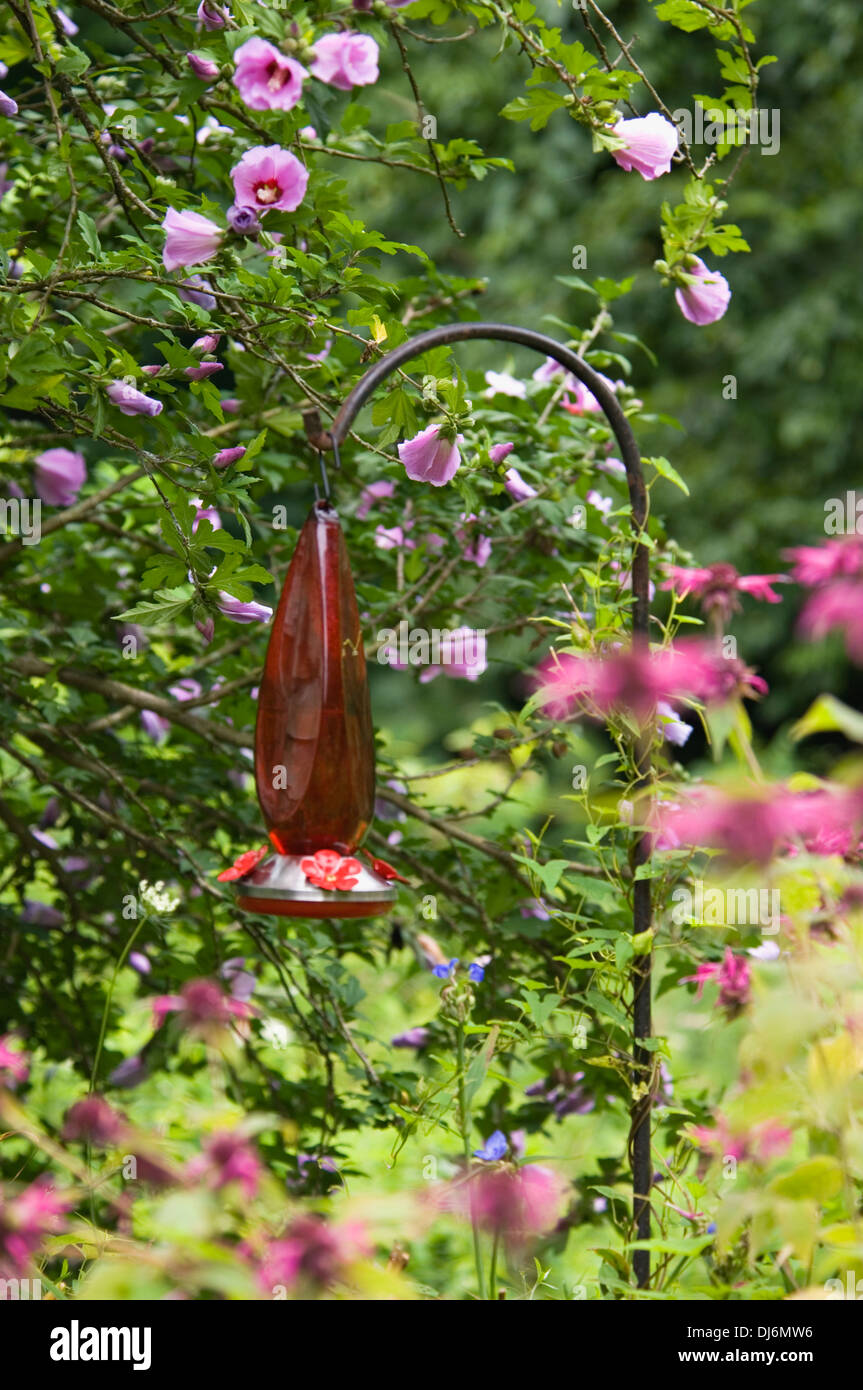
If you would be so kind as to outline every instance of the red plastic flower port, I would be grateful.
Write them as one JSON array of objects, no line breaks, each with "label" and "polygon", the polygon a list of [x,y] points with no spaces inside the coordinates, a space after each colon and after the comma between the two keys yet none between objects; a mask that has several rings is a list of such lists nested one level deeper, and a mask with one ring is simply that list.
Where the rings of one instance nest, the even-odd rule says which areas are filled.
[{"label": "red plastic flower port", "polygon": [[218,874],[217,879],[221,882],[234,881],[242,878],[252,871],[268,852],[267,847],[261,849],[245,852],[239,856],[231,867]]},{"label": "red plastic flower port", "polygon": [[366,850],[361,851],[367,855],[371,863],[372,868],[376,874],[383,878],[388,882],[395,880],[403,883],[408,884],[409,880],[402,875],[391,865],[386,861],[374,857]]},{"label": "red plastic flower port", "polygon": [[331,891],[347,891],[355,887],[362,867],[357,858],[343,857],[334,850],[319,850],[314,855],[302,858],[300,866],[309,881],[319,888]]}]

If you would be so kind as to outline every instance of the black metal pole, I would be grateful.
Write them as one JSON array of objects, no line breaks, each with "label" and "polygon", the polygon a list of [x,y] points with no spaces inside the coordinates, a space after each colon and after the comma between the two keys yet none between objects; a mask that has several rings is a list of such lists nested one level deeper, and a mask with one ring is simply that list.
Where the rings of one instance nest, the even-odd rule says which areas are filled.
[{"label": "black metal pole", "polygon": [[[649,605],[649,553],[641,538],[647,523],[647,497],[638,446],[617,396],[604,380],[574,352],[542,333],[505,324],[479,322],[449,324],[423,333],[385,354],[363,376],[345,400],[322,444],[337,451],[359,412],[381,383],[396,369],[432,348],[469,340],[500,340],[518,344],[550,357],[583,383],[594,394],[615,435],[626,471],[634,532],[631,571],[633,601],[632,634],[633,646],[648,645]],[[629,1152],[633,1178],[633,1221],[636,1239],[643,1240],[650,1236],[652,1055],[641,1043],[651,1035],[651,951],[635,956],[630,969],[633,992],[633,1085],[643,1093],[632,1103]],[[633,882],[633,935],[638,935],[651,928],[651,882],[645,878]],[[650,734],[639,739],[635,751],[640,788],[650,785]],[[650,1256],[647,1250],[636,1250],[632,1259],[637,1287],[646,1287],[650,1276]],[[633,842],[630,858],[633,871],[648,860],[650,852],[649,836],[640,833]]]}]

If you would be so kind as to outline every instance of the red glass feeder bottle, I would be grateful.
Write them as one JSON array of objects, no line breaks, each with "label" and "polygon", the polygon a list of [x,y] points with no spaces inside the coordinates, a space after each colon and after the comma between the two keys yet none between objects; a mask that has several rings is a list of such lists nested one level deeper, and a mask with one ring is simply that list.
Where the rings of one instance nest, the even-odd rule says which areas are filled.
[{"label": "red glass feeder bottle", "polygon": [[311,918],[375,916],[389,910],[396,898],[394,887],[370,862],[353,857],[372,821],[375,789],[374,740],[364,653],[353,581],[338,514],[328,500],[317,501],[299,536],[273,622],[259,694],[255,743],[256,791],[274,851],[240,878],[238,906],[254,912]]}]

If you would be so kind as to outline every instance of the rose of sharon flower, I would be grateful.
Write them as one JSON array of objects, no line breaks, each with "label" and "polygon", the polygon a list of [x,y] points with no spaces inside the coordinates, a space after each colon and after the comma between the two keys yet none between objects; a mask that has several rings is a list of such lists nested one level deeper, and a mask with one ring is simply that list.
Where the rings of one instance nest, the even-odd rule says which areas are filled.
[{"label": "rose of sharon flower", "polygon": [[317,78],[343,91],[349,91],[354,87],[373,84],[378,80],[378,46],[374,39],[365,35],[345,32],[325,35],[313,45],[315,60],[311,66],[311,72]]},{"label": "rose of sharon flower", "polygon": [[635,171],[648,182],[670,171],[672,157],[677,150],[679,138],[677,128],[659,113],[653,112],[646,116],[618,121],[611,130],[613,134],[624,141],[624,147],[612,151],[612,156],[619,166],[627,172]]},{"label": "rose of sharon flower", "polygon": [[804,637],[811,640],[820,640],[836,627],[842,630],[847,654],[855,664],[863,665],[863,584],[850,580],[842,580],[829,584],[815,592],[809,599],[800,617],[799,630]]},{"label": "rose of sharon flower", "polygon": [[439,652],[442,664],[428,666],[420,677],[420,683],[427,683],[443,673],[452,678],[474,681],[487,670],[486,633],[482,630],[476,630],[464,626],[446,633],[439,641]]},{"label": "rose of sharon flower", "polygon": [[301,100],[303,81],[308,71],[293,58],[284,55],[270,43],[258,37],[252,37],[234,52],[235,70],[233,80],[245,105],[253,110],[290,110]]},{"label": "rose of sharon flower", "polygon": [[223,615],[238,623],[245,624],[256,622],[269,622],[273,614],[272,608],[254,601],[244,602],[223,591],[219,591],[217,607]]},{"label": "rose of sharon flower", "polygon": [[40,498],[45,504],[67,507],[74,503],[87,475],[85,459],[81,453],[63,448],[49,449],[36,457],[35,466],[35,487]]},{"label": "rose of sharon flower", "polygon": [[301,859],[300,868],[310,882],[322,889],[329,891],[349,891],[355,887],[363,867],[357,859],[343,856],[332,850],[319,850],[314,855]]},{"label": "rose of sharon flower", "polygon": [[525,501],[537,496],[536,490],[523,479],[515,467],[511,467],[505,472],[504,485],[507,492],[515,501]]},{"label": "rose of sharon flower", "polygon": [[246,152],[231,172],[237,205],[252,207],[262,212],[272,209],[282,211],[295,211],[304,198],[309,178],[308,170],[295,156],[278,145],[257,146]]},{"label": "rose of sharon flower", "polygon": [[442,486],[451,481],[460,466],[461,460],[458,445],[462,442],[462,435],[453,440],[441,435],[441,426],[432,424],[412,439],[398,445],[399,458],[405,467],[407,476],[414,481],[426,482],[436,487]]},{"label": "rose of sharon flower", "polygon": [[164,267],[169,271],[182,267],[200,264],[217,254],[224,238],[224,231],[203,215],[190,210],[179,211],[169,206],[162,224],[166,234],[163,258]]},{"label": "rose of sharon flower", "polygon": [[195,76],[204,81],[208,81],[219,76],[219,69],[218,64],[193,52],[187,52],[186,57],[187,61]]},{"label": "rose of sharon flower", "polygon": [[139,391],[126,381],[115,381],[108,385],[105,391],[112,403],[116,405],[123,414],[128,416],[143,415],[154,417],[161,413],[163,406],[161,402]]},{"label": "rose of sharon flower", "polygon": [[731,290],[725,277],[718,272],[710,270],[698,256],[691,256],[686,270],[691,282],[676,288],[675,295],[677,304],[686,319],[699,327],[718,321],[726,312],[731,296]]}]

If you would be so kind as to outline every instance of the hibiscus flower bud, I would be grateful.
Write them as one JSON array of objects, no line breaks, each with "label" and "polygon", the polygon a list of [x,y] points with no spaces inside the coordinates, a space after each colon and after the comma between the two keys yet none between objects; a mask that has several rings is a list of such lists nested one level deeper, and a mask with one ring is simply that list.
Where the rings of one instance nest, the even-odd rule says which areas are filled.
[{"label": "hibiscus flower bud", "polygon": [[226,217],[231,230],[238,235],[245,236],[256,236],[262,227],[254,208],[242,206],[234,204],[227,210]]},{"label": "hibiscus flower bud", "polygon": [[219,75],[219,67],[213,60],[203,58],[191,52],[186,55],[187,61],[195,76],[205,81],[216,79]]},{"label": "hibiscus flower bud", "polygon": [[725,314],[731,297],[731,290],[725,277],[718,272],[710,270],[698,256],[691,256],[686,271],[687,280],[676,289],[675,298],[678,306],[686,319],[700,327],[715,322]]}]

